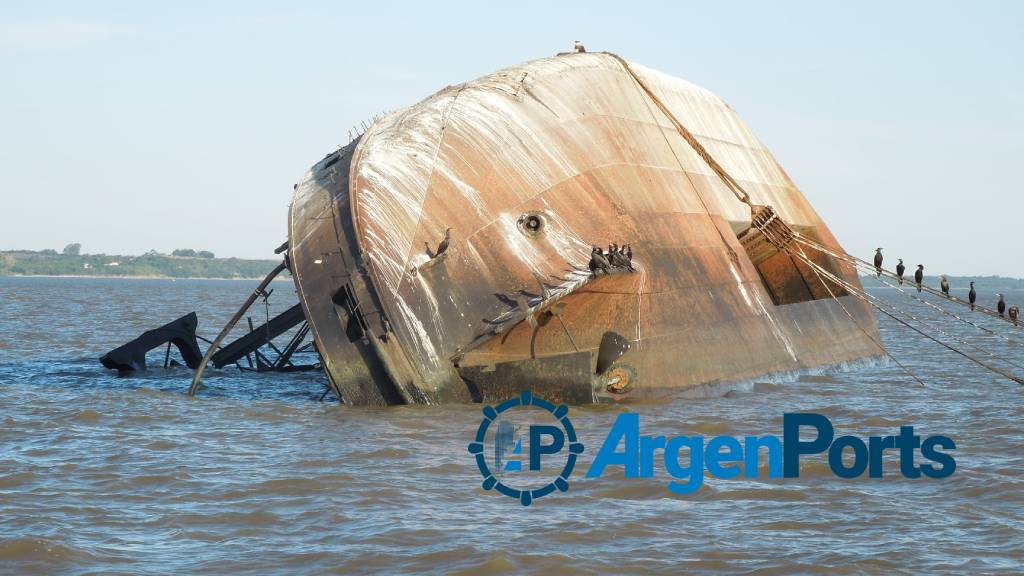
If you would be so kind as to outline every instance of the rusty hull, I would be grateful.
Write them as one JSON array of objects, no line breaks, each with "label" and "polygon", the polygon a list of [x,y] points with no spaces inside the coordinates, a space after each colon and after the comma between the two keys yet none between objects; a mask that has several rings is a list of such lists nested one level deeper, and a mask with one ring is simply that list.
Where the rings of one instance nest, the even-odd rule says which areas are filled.
[{"label": "rusty hull", "polygon": [[[298,291],[330,381],[346,403],[364,405],[502,400],[528,388],[553,401],[583,402],[657,398],[702,384],[740,380],[877,355],[877,327],[868,307],[847,294],[833,300],[811,270],[747,237],[751,213],[713,174],[613,56],[591,53],[561,55],[523,64],[462,85],[449,87],[413,106],[381,117],[361,138],[315,165],[297,185],[290,213],[290,263]],[[832,234],[766,148],[724,101],[706,90],[639,65],[630,64],[671,111],[750,194],[754,203],[772,206],[785,222],[836,250],[841,250]],[[589,278],[590,246],[631,243],[637,272]],[[820,255],[809,255],[857,286],[859,281],[852,267]],[[440,257],[430,258],[448,227],[453,228],[450,248]],[[539,231],[523,225],[532,215],[542,222]]]}]

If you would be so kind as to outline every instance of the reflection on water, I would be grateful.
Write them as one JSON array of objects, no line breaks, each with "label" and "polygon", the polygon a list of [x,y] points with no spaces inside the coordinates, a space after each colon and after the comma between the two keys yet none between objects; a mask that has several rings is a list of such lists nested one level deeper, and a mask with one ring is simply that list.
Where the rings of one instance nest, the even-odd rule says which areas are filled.
[{"label": "reflection on water", "polygon": [[[97,356],[148,329],[195,309],[202,334],[210,337],[251,289],[253,282],[12,278],[0,281],[0,573],[150,573],[443,572],[678,573],[723,571],[745,573],[1019,572],[1024,560],[1024,387],[994,375],[882,318],[880,323],[887,348],[929,384],[923,389],[885,360],[840,367],[794,379],[759,379],[716,398],[687,398],[660,405],[572,408],[571,416],[587,449],[567,494],[553,495],[529,508],[482,491],[477,470],[465,449],[480,419],[479,406],[350,409],[316,401],[325,386],[321,373],[259,375],[228,370],[210,372],[201,398],[186,398],[188,370],[153,370],[141,377],[118,378],[100,367]],[[957,472],[946,480],[907,480],[894,474],[891,461],[882,480],[841,480],[831,475],[823,458],[807,459],[799,480],[707,480],[699,494],[683,497],[666,491],[667,477],[627,481],[612,475],[589,481],[582,476],[616,414],[623,409],[641,413],[642,433],[728,435],[780,433],[784,411],[813,411],[828,415],[841,434],[888,435],[911,423],[921,435],[945,434],[957,441]],[[944,317],[936,321],[1000,354],[1020,357],[1021,348]],[[295,302],[290,282],[276,282],[271,315]],[[934,314],[893,291],[875,292],[923,315]],[[1009,335],[1015,329],[977,318]],[[1008,300],[1022,302],[1024,293],[1010,293]]]}]

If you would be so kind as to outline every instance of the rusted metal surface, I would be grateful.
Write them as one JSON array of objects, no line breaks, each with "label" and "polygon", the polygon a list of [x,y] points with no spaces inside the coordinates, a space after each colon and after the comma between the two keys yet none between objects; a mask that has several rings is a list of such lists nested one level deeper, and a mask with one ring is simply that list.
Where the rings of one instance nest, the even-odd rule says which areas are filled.
[{"label": "rusted metal surface", "polygon": [[541,397],[553,403],[579,404],[593,402],[591,354],[585,352],[556,355],[548,355],[532,359],[502,362],[492,365],[480,365],[463,367],[460,373],[474,401],[488,403],[500,402],[521,393],[524,383],[529,383],[528,388]]},{"label": "rusted metal surface", "polygon": [[[590,400],[652,398],[703,383],[734,380],[848,360],[878,353],[870,339],[852,324],[836,301],[827,298],[812,272],[770,253],[756,265],[736,235],[751,227],[750,207],[738,202],[614,58],[604,54],[571,54],[535,61],[441,91],[416,105],[384,116],[330,165],[320,162],[298,184],[291,212],[290,252],[294,276],[328,374],[347,403],[366,404],[479,400],[516,392],[544,380],[577,402],[589,385]],[[683,81],[632,63],[631,67],[712,155],[750,194],[752,203],[771,206],[788,225],[839,250],[834,237],[769,152],[721,98]],[[637,272],[587,278],[591,245],[632,244]],[[352,331],[355,313],[331,299],[344,284],[356,288],[363,321]],[[628,350],[598,369],[601,343],[610,333],[628,343]],[[867,305],[845,296],[842,301],[871,335],[878,332]],[[851,266],[829,261],[821,264],[860,285]],[[438,258],[431,253],[451,227],[450,247]],[[581,359],[589,359],[589,374],[580,376]],[[545,380],[541,367],[561,366]],[[789,303],[776,305],[774,289]]]}]

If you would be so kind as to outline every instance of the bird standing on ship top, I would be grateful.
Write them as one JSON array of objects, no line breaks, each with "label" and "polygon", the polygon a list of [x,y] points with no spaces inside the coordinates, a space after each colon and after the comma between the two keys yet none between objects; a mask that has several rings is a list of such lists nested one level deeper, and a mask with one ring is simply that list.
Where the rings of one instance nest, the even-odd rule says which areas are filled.
[{"label": "bird standing on ship top", "polygon": [[946,275],[942,275],[940,285],[941,290],[946,297],[950,299],[950,285],[948,279]]},{"label": "bird standing on ship top", "polygon": [[586,51],[584,46],[580,41],[576,40],[574,42],[573,48],[573,52],[578,53],[585,53]]},{"label": "bird standing on ship top", "polygon": [[444,236],[441,242],[439,243],[436,251],[432,253],[431,252],[429,243],[424,242],[428,253],[431,259],[438,257],[448,249],[450,241],[450,234],[452,227],[446,228]]},{"label": "bird standing on ship top", "polygon": [[880,277],[882,271],[883,257],[882,252],[882,248],[876,248],[876,254],[875,252],[873,263],[876,270],[876,277]]},{"label": "bird standing on ship top", "polygon": [[902,259],[900,258],[896,268],[897,275],[899,284],[902,285],[903,283],[903,278],[906,267],[905,266]]},{"label": "bird standing on ship top", "polygon": [[439,244],[435,255],[440,255],[444,253],[448,249],[450,241],[450,233],[453,228],[447,227],[445,233],[443,240]]},{"label": "bird standing on ship top", "polygon": [[539,285],[541,290],[541,298],[545,301],[551,299],[551,294],[550,290],[543,280],[545,279],[534,271],[533,274]]},{"label": "bird standing on ship top", "polygon": [[592,274],[596,276],[599,270],[609,275],[610,264],[603,254],[601,248],[596,246],[592,247],[591,258],[589,265]]},{"label": "bird standing on ship top", "polygon": [[618,245],[614,243],[610,243],[608,249],[607,258],[610,264],[614,267],[620,267],[621,265],[617,255],[618,253]]},{"label": "bird standing on ship top", "polygon": [[970,283],[970,290],[968,296],[969,302],[972,310],[974,310],[977,297],[977,294],[975,288],[975,284],[972,280]]},{"label": "bird standing on ship top", "polygon": [[997,310],[1000,316],[1004,316],[1005,311],[1006,309],[1006,305],[1003,294],[999,294],[999,299],[997,303]]},{"label": "bird standing on ship top", "polygon": [[610,251],[609,259],[612,265],[618,268],[623,268],[631,271],[635,271],[630,262],[617,244],[612,244],[613,247]]},{"label": "bird standing on ship top", "polygon": [[923,274],[924,266],[919,264],[916,271],[914,276],[917,289],[918,293],[922,291]]}]

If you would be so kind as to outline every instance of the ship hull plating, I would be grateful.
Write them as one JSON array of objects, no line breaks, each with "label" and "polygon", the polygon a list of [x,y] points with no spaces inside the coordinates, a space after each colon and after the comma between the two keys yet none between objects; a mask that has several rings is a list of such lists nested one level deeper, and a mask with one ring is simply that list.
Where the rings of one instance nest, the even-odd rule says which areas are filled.
[{"label": "ship hull plating", "polygon": [[[868,305],[822,284],[812,270],[752,237],[749,210],[724,186],[615,58],[602,54],[571,54],[535,61],[442,91],[414,106],[386,115],[354,142],[315,165],[297,185],[290,213],[290,266],[331,384],[346,403],[360,405],[503,400],[527,388],[553,401],[577,403],[661,398],[690,388],[837,363],[879,354],[877,327]],[[706,90],[638,65],[631,65],[671,111],[749,193],[754,204],[771,206],[788,225],[836,250],[842,250],[828,229],[773,157],[726,103]],[[635,270],[592,276],[588,268],[592,245],[631,244]],[[813,259],[859,287],[854,269],[817,253]],[[438,245],[450,227],[449,247],[437,255]]]}]

